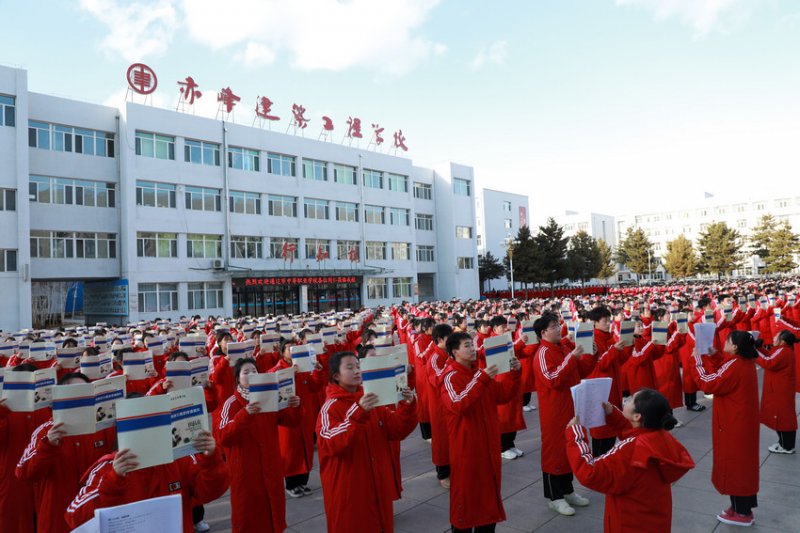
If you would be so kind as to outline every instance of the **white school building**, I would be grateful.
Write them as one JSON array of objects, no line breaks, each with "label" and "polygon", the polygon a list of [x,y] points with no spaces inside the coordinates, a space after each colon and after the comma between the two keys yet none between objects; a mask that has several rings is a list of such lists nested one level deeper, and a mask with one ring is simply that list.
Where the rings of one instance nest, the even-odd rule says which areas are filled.
[{"label": "white school building", "polygon": [[473,168],[449,162],[431,169],[417,166],[408,158],[128,102],[121,109],[29,92],[25,70],[0,67],[0,301],[0,330],[27,328],[63,311],[66,291],[81,281],[87,322],[125,323],[145,319],[216,314],[231,316],[293,313],[383,305],[404,300],[478,298],[478,281]]}]

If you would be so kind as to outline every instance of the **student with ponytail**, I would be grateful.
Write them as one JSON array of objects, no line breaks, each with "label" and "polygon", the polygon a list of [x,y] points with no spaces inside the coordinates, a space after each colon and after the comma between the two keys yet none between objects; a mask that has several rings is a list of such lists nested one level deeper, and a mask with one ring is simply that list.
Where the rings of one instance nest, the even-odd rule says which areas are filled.
[{"label": "student with ponytail", "polygon": [[771,453],[791,454],[795,453],[796,434],[798,425],[795,409],[795,397],[796,383],[794,346],[797,340],[794,334],[787,330],[782,330],[774,337],[773,346],[768,355],[760,353],[755,362],[765,370],[763,382],[760,417],[761,423],[777,432],[779,441],[768,448]]},{"label": "student with ponytail", "polygon": [[566,429],[567,454],[573,472],[578,481],[586,487],[606,494],[604,521],[604,533],[613,533],[646,531],[654,533],[670,531],[672,510],[671,485],[695,465],[689,453],[669,432],[677,423],[667,400],[660,392],[650,389],[641,389],[632,396],[627,397],[621,411],[610,403],[604,403],[607,426],[617,430],[620,442],[605,455],[594,458],[588,440],[588,431],[580,425],[578,417],[572,419]]}]

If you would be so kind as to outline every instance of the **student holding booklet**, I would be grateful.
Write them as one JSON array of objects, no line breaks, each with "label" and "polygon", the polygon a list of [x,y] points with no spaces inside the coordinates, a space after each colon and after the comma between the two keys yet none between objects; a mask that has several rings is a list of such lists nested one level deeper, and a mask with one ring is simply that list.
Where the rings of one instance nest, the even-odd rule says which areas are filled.
[{"label": "student holding booklet", "polygon": [[280,533],[286,529],[285,512],[285,496],[283,486],[283,463],[280,456],[278,426],[297,426],[301,419],[301,399],[296,395],[289,398],[288,408],[273,412],[264,412],[259,404],[251,401],[250,377],[258,374],[255,359],[247,358],[238,360],[234,368],[234,375],[237,387],[233,395],[225,401],[221,411],[221,417],[216,433],[226,453],[227,463],[231,473],[231,487],[232,527],[234,531],[263,531]]}]

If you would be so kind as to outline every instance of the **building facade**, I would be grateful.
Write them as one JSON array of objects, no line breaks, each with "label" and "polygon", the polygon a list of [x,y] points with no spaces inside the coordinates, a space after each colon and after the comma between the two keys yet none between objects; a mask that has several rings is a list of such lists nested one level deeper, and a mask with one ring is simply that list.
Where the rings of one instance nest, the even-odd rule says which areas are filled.
[{"label": "building facade", "polygon": [[63,302],[63,284],[82,282],[86,320],[114,323],[197,314],[260,315],[384,305],[405,300],[467,298],[478,296],[477,250],[475,238],[454,238],[455,228],[475,226],[473,169],[452,163],[433,168],[419,168],[406,158],[128,102],[120,109],[28,92],[26,71],[0,67],[0,188],[3,196],[0,206],[0,291],[5,305],[0,310],[0,330],[30,327],[48,308]]},{"label": "building facade", "polygon": [[[529,226],[529,196],[483,188],[475,199],[478,255],[483,255],[489,252],[502,263],[507,254],[507,242],[516,238],[521,226]],[[485,282],[482,291],[509,290],[509,280],[504,277]],[[514,284],[519,287],[518,283]]]}]

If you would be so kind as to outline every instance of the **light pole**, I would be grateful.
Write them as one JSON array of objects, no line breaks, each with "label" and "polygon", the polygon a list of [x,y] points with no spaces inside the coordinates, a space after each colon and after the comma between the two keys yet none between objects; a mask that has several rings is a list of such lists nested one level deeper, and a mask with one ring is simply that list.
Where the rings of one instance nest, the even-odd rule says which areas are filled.
[{"label": "light pole", "polygon": [[517,241],[512,238],[509,233],[501,244],[505,244],[507,250],[507,254],[509,258],[510,284],[511,294],[511,298],[514,299],[515,297],[514,279],[513,260],[513,245],[517,244]]},{"label": "light pole", "polygon": [[652,252],[650,248],[648,248],[648,268],[649,280],[652,281],[652,275],[651,262]]}]

